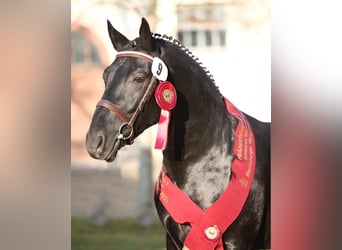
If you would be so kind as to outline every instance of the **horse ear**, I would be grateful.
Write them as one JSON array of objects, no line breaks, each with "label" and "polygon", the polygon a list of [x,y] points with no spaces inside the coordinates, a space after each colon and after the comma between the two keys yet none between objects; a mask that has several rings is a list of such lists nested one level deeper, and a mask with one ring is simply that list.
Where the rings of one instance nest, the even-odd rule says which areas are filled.
[{"label": "horse ear", "polygon": [[152,52],[153,48],[152,41],[152,36],[149,24],[148,23],[145,18],[142,18],[142,20],[139,33],[140,37],[142,41],[143,46],[148,52]]},{"label": "horse ear", "polygon": [[119,51],[129,43],[129,40],[123,35],[115,29],[112,25],[109,20],[107,20],[108,32],[112,43],[114,47],[117,51]]}]

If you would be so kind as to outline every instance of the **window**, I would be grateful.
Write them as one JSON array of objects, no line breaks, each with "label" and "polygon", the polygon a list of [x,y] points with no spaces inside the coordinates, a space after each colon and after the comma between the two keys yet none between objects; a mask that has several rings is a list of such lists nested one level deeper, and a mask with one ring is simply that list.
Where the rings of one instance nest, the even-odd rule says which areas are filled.
[{"label": "window", "polygon": [[197,31],[196,30],[192,30],[191,32],[190,30],[191,36],[191,46],[195,47],[196,45],[197,47]]},{"label": "window", "polygon": [[179,29],[178,34],[178,38],[184,46],[191,47],[226,47],[225,13],[225,4],[201,4],[193,5],[189,5],[178,5],[178,25]]},{"label": "window", "polygon": [[219,41],[220,46],[225,46],[226,42],[226,34],[225,30],[219,30],[219,39],[220,43]]},{"label": "window", "polygon": [[206,30],[196,29],[198,30],[183,31],[179,31],[178,34],[178,38],[183,45],[189,47],[225,47],[226,45],[226,31],[224,30]]},{"label": "window", "polygon": [[101,64],[101,58],[99,52],[97,48],[92,41],[85,36],[83,32],[79,31],[74,31],[76,32],[72,32],[72,40],[71,44],[72,48],[71,47],[72,53],[72,63],[79,64],[91,64],[96,65]]},{"label": "window", "polygon": [[210,30],[206,30],[205,33],[205,39],[206,43],[205,41],[206,46],[211,46],[212,44],[212,35]]}]

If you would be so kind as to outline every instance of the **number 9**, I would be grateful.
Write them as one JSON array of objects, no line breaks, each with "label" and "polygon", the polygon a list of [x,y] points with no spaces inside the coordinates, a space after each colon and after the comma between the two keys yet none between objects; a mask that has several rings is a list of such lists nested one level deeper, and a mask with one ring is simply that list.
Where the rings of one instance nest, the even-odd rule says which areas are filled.
[{"label": "number 9", "polygon": [[159,77],[162,71],[163,66],[162,65],[160,62],[158,65],[158,69],[156,73]]}]

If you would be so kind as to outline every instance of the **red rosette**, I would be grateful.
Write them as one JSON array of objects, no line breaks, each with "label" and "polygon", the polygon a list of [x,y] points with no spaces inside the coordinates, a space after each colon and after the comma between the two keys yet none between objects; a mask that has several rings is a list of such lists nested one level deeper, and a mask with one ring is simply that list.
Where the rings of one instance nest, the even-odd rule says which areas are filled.
[{"label": "red rosette", "polygon": [[160,82],[155,91],[155,99],[160,108],[167,111],[171,110],[175,107],[177,100],[177,95],[176,90],[172,83],[168,81],[163,81],[165,82]]}]

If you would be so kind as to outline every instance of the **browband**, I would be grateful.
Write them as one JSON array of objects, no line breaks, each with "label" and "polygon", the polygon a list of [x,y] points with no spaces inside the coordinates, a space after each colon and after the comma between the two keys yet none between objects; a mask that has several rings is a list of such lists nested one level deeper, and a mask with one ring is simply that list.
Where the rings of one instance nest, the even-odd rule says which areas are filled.
[{"label": "browband", "polygon": [[137,58],[137,57],[148,61],[152,63],[154,58],[152,56],[145,53],[134,51],[124,51],[122,52],[118,52],[116,55],[116,57],[133,57]]}]

